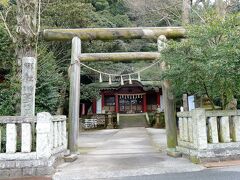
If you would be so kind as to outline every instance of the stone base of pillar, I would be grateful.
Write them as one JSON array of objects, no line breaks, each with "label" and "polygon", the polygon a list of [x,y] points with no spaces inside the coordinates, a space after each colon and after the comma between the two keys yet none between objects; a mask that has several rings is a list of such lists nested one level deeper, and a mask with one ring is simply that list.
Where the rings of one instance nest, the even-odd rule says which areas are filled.
[{"label": "stone base of pillar", "polygon": [[113,124],[108,124],[107,127],[107,129],[114,129]]},{"label": "stone base of pillar", "polygon": [[156,121],[154,127],[155,128],[160,128],[161,127],[160,120],[160,113],[158,113],[160,112],[156,113]]},{"label": "stone base of pillar", "polygon": [[154,126],[154,128],[161,128],[161,124],[158,122],[156,122]]},{"label": "stone base of pillar", "polygon": [[78,158],[77,154],[69,154],[71,155],[64,156],[64,162],[73,162],[78,159]]},{"label": "stone base of pillar", "polygon": [[182,153],[178,151],[174,148],[168,148],[167,151],[167,155],[171,157],[177,158],[182,157]]}]

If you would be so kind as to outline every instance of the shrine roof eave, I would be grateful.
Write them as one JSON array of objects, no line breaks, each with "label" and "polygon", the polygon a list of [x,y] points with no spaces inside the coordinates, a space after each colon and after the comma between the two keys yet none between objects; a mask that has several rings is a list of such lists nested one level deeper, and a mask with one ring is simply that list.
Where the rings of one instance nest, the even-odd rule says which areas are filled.
[{"label": "shrine roof eave", "polygon": [[[122,84],[119,82],[112,82],[112,84],[110,84],[107,82],[98,82],[89,84],[88,86],[99,88],[101,90],[115,90],[121,87],[122,87],[126,86],[125,87],[130,85],[128,81],[125,81],[124,85],[120,85]],[[134,81],[132,85],[131,83],[131,86],[134,87],[134,85],[143,87],[145,91],[146,90],[150,90],[156,88],[161,88],[162,86],[162,82],[160,81],[144,81],[138,82],[139,81]],[[134,84],[137,82],[138,84]]]}]

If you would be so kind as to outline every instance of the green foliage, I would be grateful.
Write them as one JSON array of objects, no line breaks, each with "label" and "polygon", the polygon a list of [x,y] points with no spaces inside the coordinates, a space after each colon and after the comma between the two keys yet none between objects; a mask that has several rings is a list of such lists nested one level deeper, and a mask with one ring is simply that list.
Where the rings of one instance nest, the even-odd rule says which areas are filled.
[{"label": "green foliage", "polygon": [[84,100],[92,100],[98,98],[100,96],[99,91],[101,91],[97,88],[91,87],[84,84],[81,84],[81,99]]},{"label": "green foliage", "polygon": [[84,1],[68,0],[56,0],[55,2],[50,4],[46,3],[48,5],[45,7],[43,7],[44,10],[41,16],[42,28],[48,28],[46,27],[53,28],[55,27],[60,28],[78,28],[91,26],[91,18],[95,16],[94,8],[91,4],[87,3],[82,2]]},{"label": "green foliage", "polygon": [[123,0],[108,0],[110,5],[110,9],[109,9],[112,14],[116,16],[117,15],[124,15],[129,12],[129,8],[127,7],[126,6]]},{"label": "green foliage", "polygon": [[8,77],[5,83],[0,84],[0,116],[7,115],[15,115],[16,113],[16,103],[17,105],[20,101],[20,97],[16,96],[16,92],[20,92],[21,88],[20,87],[20,83],[18,82],[14,82],[14,79],[9,78],[8,80]]},{"label": "green foliage", "polygon": [[[39,46],[38,67],[38,75],[36,95],[36,108],[37,112],[42,111],[46,111],[54,114],[59,106],[63,105],[63,98],[65,97],[60,96],[62,88],[66,88],[66,84],[61,73],[59,73],[59,69],[54,56],[52,52],[47,50],[43,45]],[[19,93],[21,90],[21,85],[16,74],[16,67],[17,67],[14,55],[14,47],[8,35],[0,23],[0,70],[8,73],[5,77],[5,81],[2,83],[0,83],[0,115],[15,115],[17,109],[21,108],[15,106],[20,104],[20,97]]]},{"label": "green foliage", "polygon": [[17,105],[20,100],[20,96],[16,96],[16,92],[20,92],[20,82],[18,82],[16,75],[16,64],[14,60],[14,50],[11,41],[3,27],[1,23],[0,25],[0,72],[8,72],[8,75],[5,76],[5,81],[2,83],[0,83],[0,115],[14,115],[16,110],[16,103]]},{"label": "green foliage", "polygon": [[0,69],[11,69],[12,65],[13,57],[13,48],[11,40],[8,35],[4,28],[3,24],[0,23]]},{"label": "green foliage", "polygon": [[[141,73],[141,79],[147,81],[159,81],[161,77],[161,73],[159,64],[157,64],[155,65],[150,68],[146,70]],[[142,69],[149,66],[150,64],[151,66],[151,63],[144,61],[140,61],[142,62],[135,63],[131,66],[134,66],[134,71],[141,69]]]},{"label": "green foliage", "polygon": [[108,20],[105,22],[108,22],[108,26],[113,27],[126,27],[131,26],[131,23],[128,16],[127,15],[123,15],[119,14],[115,15],[115,16],[110,13],[111,12],[105,11],[103,11],[98,14],[100,14],[103,16],[101,17],[99,22],[101,22],[101,18],[103,21],[103,19]]},{"label": "green foliage", "polygon": [[92,0],[92,3],[98,12],[99,11],[104,10],[104,9],[109,8],[109,4],[107,0]]},{"label": "green foliage", "polygon": [[[131,26],[131,23],[127,15],[125,15],[125,10],[123,2],[120,0],[105,0],[101,1],[95,0],[84,1],[68,0],[57,0],[57,2],[50,4],[44,8],[42,15],[42,28],[50,27],[65,28],[98,27],[116,27]],[[65,42],[63,43],[55,42],[53,43],[48,43],[48,50],[52,51],[56,59],[58,65],[58,69],[64,74],[65,81],[69,81],[67,74],[67,70],[70,64],[70,53],[71,43]],[[127,51],[125,47],[125,43],[121,41],[108,42],[96,41],[91,42],[84,42],[82,46],[82,51],[86,53],[87,52],[106,52],[123,51]],[[89,88],[82,83],[81,88],[81,99],[91,99],[99,95],[99,91],[97,89]],[[94,63],[93,68],[94,66],[98,67],[104,65],[101,63]],[[109,63],[106,63],[105,69],[107,68]],[[63,90],[65,90],[69,88],[63,87]],[[85,72],[83,74],[89,73],[89,71]]]},{"label": "green foliage", "polygon": [[240,18],[239,14],[233,15],[228,15],[224,20],[212,13],[205,15],[205,23],[196,24],[188,27],[187,39],[180,41],[182,42],[170,41],[168,47],[163,53],[163,59],[167,62],[170,67],[164,75],[164,78],[172,80],[174,92],[178,95],[184,93],[203,95],[207,95],[212,103],[213,106],[215,99],[220,98],[223,109],[231,101],[234,96],[239,96],[240,85],[239,81],[240,75],[239,71],[240,57],[240,50],[239,37],[240,33],[239,29],[240,23]]},{"label": "green foliage", "polygon": [[0,3],[0,7],[3,6],[4,7],[8,6],[9,2],[9,0],[1,0]]},{"label": "green foliage", "polygon": [[90,0],[90,1],[92,4],[96,9],[96,11],[101,11],[105,10],[109,11],[112,15],[124,15],[128,10],[128,9],[125,5],[123,1],[124,0]]},{"label": "green foliage", "polygon": [[39,50],[38,63],[38,75],[37,79],[36,100],[36,111],[39,112],[45,111],[50,113],[55,114],[57,110],[57,108],[63,104],[63,96],[61,96],[61,90],[62,88],[66,88],[67,85],[64,79],[62,74],[59,71],[56,60],[53,54],[53,52],[49,52],[45,47],[41,46],[40,46]]}]

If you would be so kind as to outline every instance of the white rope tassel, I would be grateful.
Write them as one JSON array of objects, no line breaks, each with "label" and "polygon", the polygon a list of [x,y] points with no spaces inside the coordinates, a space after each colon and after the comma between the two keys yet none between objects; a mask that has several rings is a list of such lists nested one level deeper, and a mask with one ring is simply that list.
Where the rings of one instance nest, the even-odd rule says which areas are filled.
[{"label": "white rope tassel", "polygon": [[121,85],[124,85],[123,77],[121,75]]},{"label": "white rope tassel", "polygon": [[109,85],[113,84],[112,83],[112,80],[110,74],[109,76]]},{"label": "white rope tassel", "polygon": [[141,79],[140,72],[138,72],[138,80],[140,83]]},{"label": "white rope tassel", "polygon": [[131,74],[130,76],[129,74],[129,84],[132,84]]},{"label": "white rope tassel", "polygon": [[102,78],[102,74],[100,72],[99,81],[100,83],[103,82]]}]

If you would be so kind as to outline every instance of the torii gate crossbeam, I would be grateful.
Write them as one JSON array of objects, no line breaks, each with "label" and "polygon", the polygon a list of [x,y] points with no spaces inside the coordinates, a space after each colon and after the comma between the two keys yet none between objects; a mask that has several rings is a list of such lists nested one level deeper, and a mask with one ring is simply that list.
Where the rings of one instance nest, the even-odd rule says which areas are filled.
[{"label": "torii gate crossbeam", "polygon": [[43,32],[43,36],[45,40],[54,41],[65,41],[70,40],[74,37],[79,37],[82,41],[93,40],[104,40],[125,39],[156,39],[160,36],[163,35],[167,37],[165,38],[183,38],[185,35],[186,31],[184,28],[180,27],[130,27],[126,28],[92,28],[70,29],[45,29]]},{"label": "torii gate crossbeam", "polygon": [[130,61],[128,60],[134,61],[141,60],[148,61],[146,60],[152,61],[159,58],[160,56],[159,52],[119,52],[117,53],[82,53],[80,57],[79,57],[81,60],[81,62],[88,62],[99,61],[97,62],[104,61],[111,61],[115,62],[120,61]]}]

